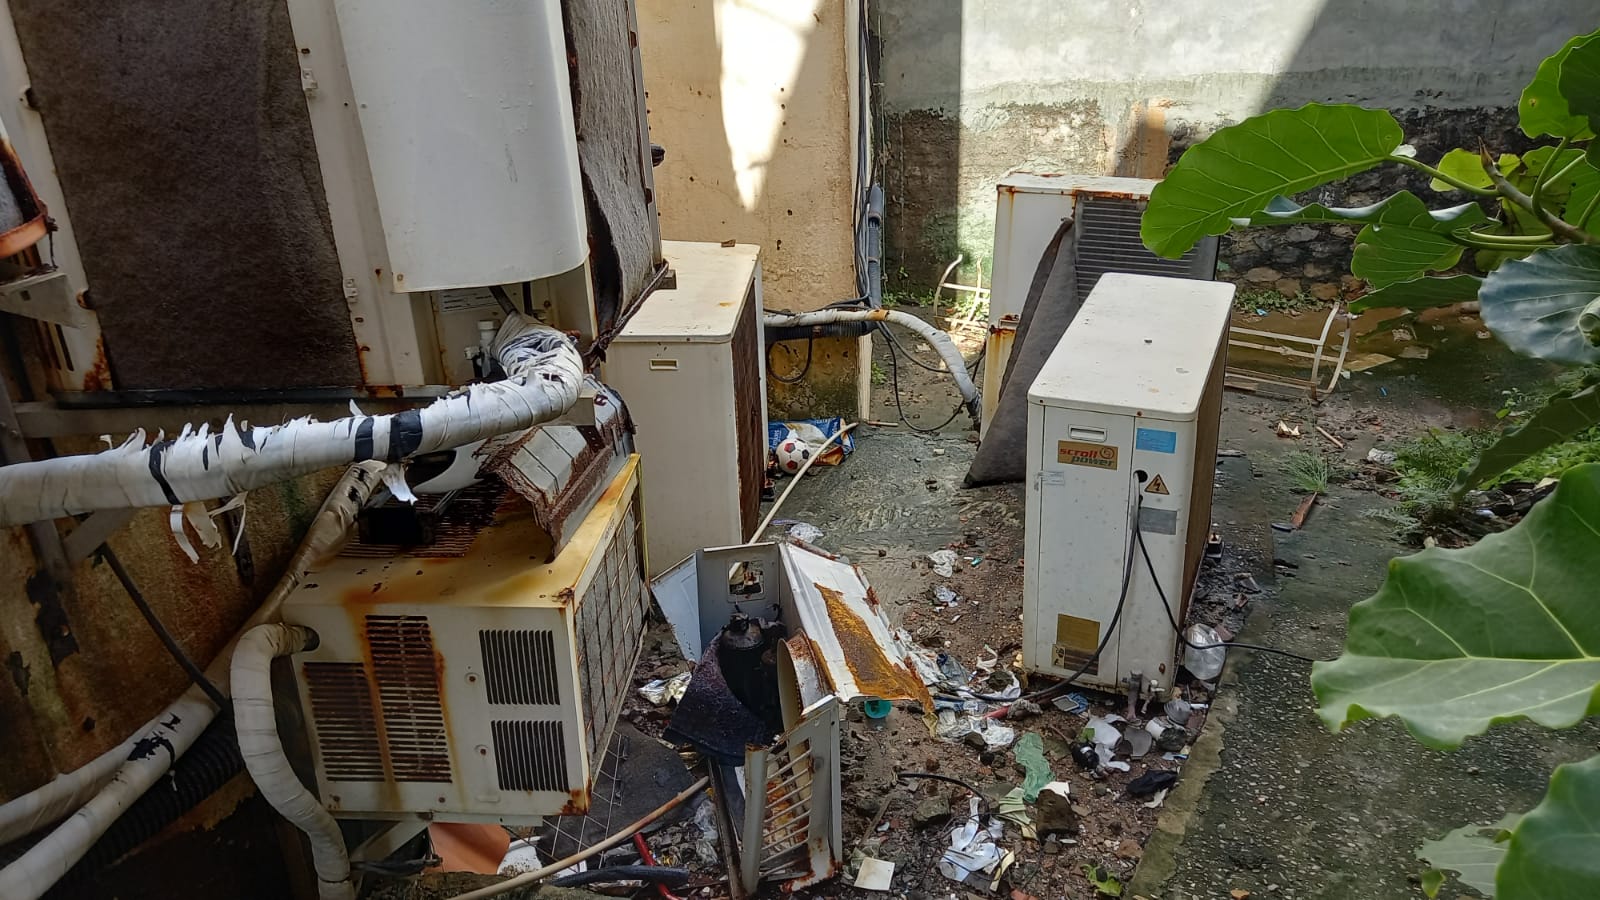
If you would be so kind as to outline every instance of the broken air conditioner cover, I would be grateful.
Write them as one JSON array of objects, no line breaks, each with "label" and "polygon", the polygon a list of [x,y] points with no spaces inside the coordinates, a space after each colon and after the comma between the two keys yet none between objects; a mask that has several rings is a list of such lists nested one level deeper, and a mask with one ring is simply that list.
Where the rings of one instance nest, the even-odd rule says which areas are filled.
[{"label": "broken air conditioner cover", "polygon": [[545,816],[586,812],[591,787],[642,646],[649,597],[644,571],[637,456],[628,457],[552,562],[547,563],[549,538],[534,508],[515,492],[490,507],[492,522],[467,529],[455,545],[375,557],[347,551],[310,574],[282,608],[285,621],[315,629],[321,644],[293,659],[321,800],[338,816],[389,818],[423,815],[439,821],[530,822]]},{"label": "broken air conditioner cover", "polygon": [[[1228,323],[1234,289],[1227,283],[1124,274],[1102,276],[1029,391],[1023,660],[1029,670],[1065,678],[1089,663],[1080,683],[1115,691],[1132,670],[1157,683],[1171,685],[1176,669],[1178,640],[1139,549],[1130,545],[1135,512],[1160,585],[1181,625],[1208,536]],[[1105,636],[1118,606],[1125,565],[1132,573],[1120,620],[1097,661],[1090,662]]]}]

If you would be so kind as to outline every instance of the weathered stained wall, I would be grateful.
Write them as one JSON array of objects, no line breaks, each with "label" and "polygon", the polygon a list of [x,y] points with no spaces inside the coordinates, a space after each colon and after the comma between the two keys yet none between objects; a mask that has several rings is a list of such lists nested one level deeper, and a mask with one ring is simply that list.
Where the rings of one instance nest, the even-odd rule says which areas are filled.
[{"label": "weathered stained wall", "polygon": [[[855,151],[853,70],[858,36],[855,4],[833,0],[657,0],[639,5],[639,26],[652,142],[666,147],[666,160],[654,172],[663,239],[718,242],[730,239],[761,245],[765,306],[771,310],[807,311],[856,295],[853,258]],[[849,414],[857,409],[863,359],[856,340],[816,340],[806,382],[793,388],[772,382],[771,412],[775,416],[802,413]],[[800,341],[775,348],[770,362],[779,375],[797,374],[807,349]]]},{"label": "weathered stained wall", "polygon": [[[1497,112],[1514,99],[1539,62],[1569,37],[1595,27],[1594,6],[1581,0],[1553,0],[1533,15],[1511,0],[1456,0],[1418,4],[1389,0],[1173,0],[878,0],[872,25],[882,48],[881,95],[886,121],[883,152],[891,261],[886,270],[910,288],[927,288],[954,254],[989,257],[993,242],[994,182],[1012,170],[1159,176],[1175,151],[1221,126],[1266,109],[1315,102],[1345,102],[1415,111],[1401,118],[1426,132],[1416,143],[1439,146],[1460,136],[1507,140],[1511,120]],[[1311,257],[1284,252],[1285,278]]]}]

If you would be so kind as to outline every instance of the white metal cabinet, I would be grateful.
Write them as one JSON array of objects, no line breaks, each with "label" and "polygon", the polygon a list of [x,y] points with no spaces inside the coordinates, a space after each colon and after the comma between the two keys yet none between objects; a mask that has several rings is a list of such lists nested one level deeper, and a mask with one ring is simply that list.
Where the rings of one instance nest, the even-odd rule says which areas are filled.
[{"label": "white metal cabinet", "polygon": [[[1129,558],[1134,513],[1174,618],[1181,623],[1208,532],[1226,334],[1234,287],[1226,283],[1108,273],[1098,283],[1029,391],[1023,662],[1028,669],[1065,677],[1089,660],[1113,623]],[[1177,638],[1144,558],[1134,548],[1129,585],[1120,620],[1096,663],[1079,679],[1082,684],[1115,690],[1133,670],[1158,683],[1170,684],[1175,673]]]},{"label": "white metal cabinet", "polygon": [[761,323],[759,250],[757,246],[665,241],[662,250],[676,277],[676,287],[654,291],[608,347],[603,379],[622,396],[636,425],[636,448],[643,458],[643,491],[649,564],[652,577],[703,548],[742,544],[756,523],[766,458],[764,358]]}]

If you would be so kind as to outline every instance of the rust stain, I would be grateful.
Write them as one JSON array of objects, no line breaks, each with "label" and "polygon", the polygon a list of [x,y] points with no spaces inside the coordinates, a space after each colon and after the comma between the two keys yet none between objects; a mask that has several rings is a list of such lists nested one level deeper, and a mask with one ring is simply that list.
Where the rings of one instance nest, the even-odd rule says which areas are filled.
[{"label": "rust stain", "polygon": [[91,391],[110,390],[113,386],[109,360],[107,356],[103,339],[97,338],[95,348],[95,356],[89,369],[83,377],[81,385],[83,391]]},{"label": "rust stain", "polygon": [[19,211],[26,219],[22,224],[0,234],[0,256],[10,256],[23,252],[45,238],[51,227],[45,206],[32,185],[21,162],[9,140],[0,139],[0,167],[4,172],[6,187],[15,197]]},{"label": "rust stain", "polygon": [[818,583],[817,588],[826,601],[829,618],[853,678],[862,693],[884,699],[918,700],[924,704],[924,709],[932,709],[932,700],[926,687],[913,671],[887,657],[865,621],[845,602],[841,593]]}]

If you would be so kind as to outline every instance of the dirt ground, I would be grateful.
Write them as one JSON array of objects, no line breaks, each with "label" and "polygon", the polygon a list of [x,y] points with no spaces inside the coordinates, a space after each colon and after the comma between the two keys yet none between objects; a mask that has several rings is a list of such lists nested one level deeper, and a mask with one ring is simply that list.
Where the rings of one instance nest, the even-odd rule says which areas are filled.
[{"label": "dirt ground", "polygon": [[[1595,744],[1593,728],[1556,738],[1530,729],[1504,729],[1455,755],[1425,752],[1392,723],[1379,723],[1335,739],[1315,719],[1304,661],[1234,650],[1217,694],[1195,685],[1189,700],[1213,704],[1189,721],[1191,745],[1173,762],[1153,752],[1123,772],[1092,774],[1073,762],[1070,749],[1087,718],[1045,704],[1041,714],[1003,724],[1042,736],[1053,779],[1068,782],[1078,830],[1057,840],[1027,840],[1009,823],[998,845],[1016,855],[997,896],[947,880],[936,868],[952,827],[966,816],[968,791],[942,782],[899,782],[900,772],[932,772],[970,782],[992,806],[1023,777],[1010,748],[994,752],[930,735],[915,708],[898,708],[880,723],[852,708],[842,733],[844,848],[851,872],[864,854],[896,864],[889,894],[854,889],[844,877],[806,893],[815,897],[932,897],[1091,898],[1097,895],[1083,868],[1098,865],[1126,886],[1124,897],[1212,899],[1240,889],[1254,896],[1354,898],[1416,895],[1414,847],[1470,819],[1486,821],[1535,802],[1551,765]],[[1405,550],[1383,523],[1363,512],[1391,505],[1381,477],[1364,466],[1366,453],[1425,431],[1491,422],[1505,390],[1546,377],[1550,370],[1478,337],[1482,325],[1471,315],[1442,309],[1420,317],[1380,311],[1357,320],[1352,360],[1387,360],[1348,377],[1321,403],[1266,387],[1226,394],[1213,518],[1227,551],[1203,569],[1190,616],[1248,640],[1323,659],[1337,653],[1347,607],[1376,589],[1386,559]],[[855,453],[840,466],[808,476],[780,511],[779,523],[803,522],[823,530],[813,543],[858,563],[892,620],[925,646],[971,667],[981,658],[1020,669],[1023,523],[1023,486],[961,487],[975,448],[963,415],[931,434],[899,426],[861,426]],[[680,896],[726,896],[722,864],[691,810],[649,838],[661,862],[691,867],[697,878]],[[906,419],[924,429],[942,422],[959,398],[947,378],[899,357],[899,383]],[[1282,471],[1283,457],[1294,449],[1322,453],[1333,463],[1337,481],[1297,533],[1283,530],[1298,503]],[[686,670],[666,627],[655,628],[636,674],[637,686]],[[1159,809],[1126,795],[1126,784],[1151,769],[1178,771],[1178,786]],[[1321,313],[1237,317],[1247,326],[1305,333],[1321,327]],[[670,712],[634,695],[622,717],[648,735],[660,735]],[[881,423],[900,420],[888,377],[875,387],[872,416]],[[926,555],[943,548],[959,554],[955,574],[945,579],[932,571]],[[1125,699],[1086,692],[1092,714],[1127,713]],[[1240,363],[1287,373],[1281,356],[1240,354]],[[889,347],[875,337],[875,369],[887,373]],[[934,355],[905,338],[904,351],[931,365]],[[935,587],[948,587],[961,598],[950,607],[934,599]],[[1276,436],[1278,422],[1301,429],[1298,439]]]}]

